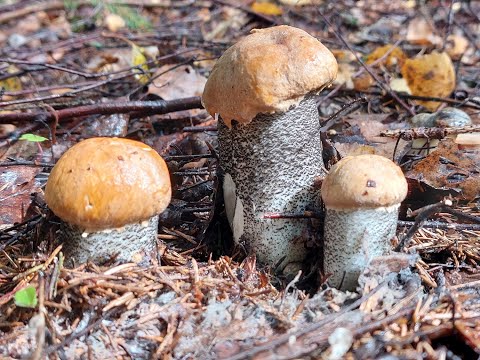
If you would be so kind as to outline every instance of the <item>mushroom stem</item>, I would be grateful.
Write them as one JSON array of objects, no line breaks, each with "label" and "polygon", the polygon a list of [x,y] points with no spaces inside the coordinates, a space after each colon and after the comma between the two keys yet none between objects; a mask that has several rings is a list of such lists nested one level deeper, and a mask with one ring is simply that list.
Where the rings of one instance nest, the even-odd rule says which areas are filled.
[{"label": "mushroom stem", "polygon": [[303,212],[319,204],[320,192],[314,185],[315,178],[324,174],[320,136],[319,116],[314,96],[310,94],[296,107],[284,113],[266,114],[258,114],[249,124],[241,124],[233,121],[231,130],[219,119],[219,132],[220,164],[224,177],[223,183],[226,213],[233,231],[234,240],[245,244],[251,251],[255,252],[261,262],[275,266],[279,265],[281,271],[288,263],[299,263],[305,258],[309,229],[309,219],[265,219],[263,214],[269,212],[294,213]]},{"label": "mushroom stem", "polygon": [[326,274],[330,274],[329,283],[334,287],[344,290],[354,290],[357,285],[357,279],[373,258],[389,254],[391,250],[390,240],[395,236],[399,205],[370,209],[355,210],[351,211],[327,209],[325,218],[324,239],[324,269]]},{"label": "mushroom stem", "polygon": [[139,223],[129,224],[119,228],[89,232],[88,231],[62,221],[59,233],[59,237],[63,244],[63,250],[65,254],[65,258],[69,260],[69,265],[84,263],[88,260],[99,263],[104,262],[115,256],[115,259],[124,262],[132,261],[146,263],[153,258],[156,243],[159,215],[152,217],[148,220]]}]

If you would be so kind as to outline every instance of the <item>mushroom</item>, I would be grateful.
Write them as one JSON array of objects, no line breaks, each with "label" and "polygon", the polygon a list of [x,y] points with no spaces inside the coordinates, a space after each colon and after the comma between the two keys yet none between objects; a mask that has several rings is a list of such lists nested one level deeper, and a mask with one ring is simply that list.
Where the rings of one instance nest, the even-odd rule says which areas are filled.
[{"label": "mushroom", "polygon": [[368,154],[356,156],[347,156],[334,165],[322,183],[321,192],[326,211],[324,234],[324,272],[332,275],[329,279],[330,284],[343,290],[354,290],[357,284],[358,277],[372,259],[378,256],[387,255],[391,249],[391,239],[395,236],[399,207],[407,193],[407,182],[400,168],[390,160],[381,156]]},{"label": "mushroom", "polygon": [[457,144],[458,148],[462,153],[462,155],[472,160],[477,163],[480,152],[480,132],[476,132],[474,133],[469,133],[459,134],[456,136],[455,143]]},{"label": "mushroom", "polygon": [[475,133],[470,133],[458,134],[455,139],[455,143],[457,144],[459,149],[464,151],[465,152],[473,154],[478,154],[478,153],[480,149],[480,133],[478,132],[473,132]]},{"label": "mushroom", "polygon": [[225,208],[235,241],[240,242],[256,254],[259,261],[281,270],[289,263],[295,263],[294,268],[305,258],[308,227],[308,219],[264,219],[264,213],[275,212],[283,213],[302,212],[319,203],[319,194],[313,183],[317,177],[324,175],[320,134],[319,115],[314,95],[330,84],[336,78],[337,64],[331,52],[316,39],[304,31],[290,26],[278,26],[265,29],[257,29],[228,49],[217,61],[205,86],[202,101],[206,109],[213,116],[218,113],[218,135],[220,159],[220,174],[223,184]]},{"label": "mushroom", "polygon": [[158,226],[158,215],[165,210],[171,200],[171,189],[169,173],[165,162],[156,151],[147,145],[140,142],[126,139],[100,137],[82,141],[70,148],[58,161],[52,170],[45,188],[45,199],[48,206],[61,220],[60,237],[63,241],[65,256],[81,264],[89,259],[100,262],[110,259],[114,254],[118,254],[117,259],[121,261],[138,261],[149,259],[155,249]]}]

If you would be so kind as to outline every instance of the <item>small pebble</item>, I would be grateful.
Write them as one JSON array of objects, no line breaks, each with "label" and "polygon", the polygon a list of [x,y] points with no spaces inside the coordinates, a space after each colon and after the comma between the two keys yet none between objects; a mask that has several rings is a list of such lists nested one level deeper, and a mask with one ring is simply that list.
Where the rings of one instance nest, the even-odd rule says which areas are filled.
[{"label": "small pebble", "polygon": [[14,33],[8,39],[8,44],[13,48],[18,48],[24,45],[28,42],[28,39],[24,36],[23,35]]}]

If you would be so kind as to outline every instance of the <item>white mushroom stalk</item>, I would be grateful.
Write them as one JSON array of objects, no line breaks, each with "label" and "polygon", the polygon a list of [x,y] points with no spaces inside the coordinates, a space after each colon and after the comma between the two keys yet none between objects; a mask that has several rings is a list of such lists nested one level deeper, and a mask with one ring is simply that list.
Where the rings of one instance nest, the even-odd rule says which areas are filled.
[{"label": "white mushroom stalk", "polygon": [[299,268],[306,254],[310,231],[307,219],[266,219],[263,214],[271,212],[302,212],[317,205],[320,199],[318,191],[314,186],[315,179],[324,174],[320,136],[319,116],[314,95],[334,80],[337,72],[337,63],[331,52],[317,40],[302,30],[286,26],[279,26],[255,31],[227,50],[217,62],[206,84],[202,100],[211,115],[219,114],[219,145],[221,174],[223,181],[225,207],[235,240],[244,244],[251,251],[255,252],[261,262],[281,270],[291,263],[291,270]]},{"label": "white mushroom stalk", "polygon": [[58,239],[64,244],[62,249],[66,256],[67,260],[67,264],[80,264],[90,260],[97,263],[103,262],[109,259],[114,259],[123,262],[127,262],[132,261],[142,263],[147,263],[151,260],[155,250],[156,239],[158,231],[159,216],[157,215],[145,221],[130,224],[117,228],[102,230],[88,230],[81,227],[62,222],[60,228]]},{"label": "white mushroom stalk", "polygon": [[386,255],[392,250],[391,241],[396,232],[399,206],[407,194],[407,183],[401,169],[387,158],[376,155],[347,156],[333,166],[323,182],[321,190],[326,212],[324,234],[324,273],[330,275],[329,282],[332,286],[345,290],[355,290],[359,276],[373,258],[379,256]]},{"label": "white mushroom stalk", "polygon": [[[270,212],[289,213],[299,213],[319,205],[320,199],[318,188],[314,187],[315,178],[323,175],[322,147],[318,137],[320,130],[316,105],[314,97],[308,97],[298,106],[287,113],[271,115],[263,114],[255,117],[249,125],[234,124],[231,131],[223,124],[219,125],[219,141],[223,145],[223,133],[230,137],[229,147],[230,161],[225,161],[223,156],[221,164],[224,175],[223,187],[226,212],[236,241],[245,241],[263,263],[282,268],[287,264],[293,262],[301,262],[305,256],[306,249],[305,242],[308,238],[307,219],[267,219],[262,216]],[[291,127],[292,121],[299,122]],[[278,264],[284,258],[283,262]]]},{"label": "white mushroom stalk", "polygon": [[154,254],[158,227],[158,214],[164,211],[170,202],[171,194],[170,178],[166,164],[157,152],[147,145],[133,140],[114,138],[92,138],[76,144],[63,155],[52,170],[46,185],[45,198],[48,206],[62,221],[59,238],[63,243],[63,247],[68,264],[82,263],[88,260],[103,262],[115,256],[120,261],[148,262]]}]

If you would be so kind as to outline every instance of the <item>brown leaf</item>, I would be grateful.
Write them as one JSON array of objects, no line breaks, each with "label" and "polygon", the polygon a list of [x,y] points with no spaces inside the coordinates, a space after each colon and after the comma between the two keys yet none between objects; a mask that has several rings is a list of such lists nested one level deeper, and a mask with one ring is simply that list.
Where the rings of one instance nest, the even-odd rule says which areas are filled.
[{"label": "brown leaf", "polygon": [[373,78],[370,74],[363,72],[363,73],[353,79],[353,81],[354,89],[358,91],[365,91],[369,89],[375,82]]},{"label": "brown leaf", "polygon": [[406,173],[406,177],[421,181],[437,189],[460,191],[461,197],[467,200],[472,200],[478,196],[480,188],[480,175],[477,170],[480,166],[480,158],[475,153],[471,154],[459,149],[452,139],[446,139],[441,141],[437,149],[414,166],[413,169]]},{"label": "brown leaf", "polygon": [[2,225],[15,223],[24,221],[27,210],[31,203],[31,199],[30,194],[39,190],[40,183],[35,180],[35,176],[41,171],[41,167],[19,166],[9,166],[7,167],[2,167],[2,172],[0,178],[0,224]]},{"label": "brown leaf", "polygon": [[206,78],[198,73],[197,73],[195,69],[189,66],[181,66],[171,70],[172,66],[170,65],[166,65],[159,68],[154,76],[154,79],[157,74],[163,74],[150,85],[149,86],[149,92],[157,95],[166,100],[172,100],[181,98],[201,95],[203,91],[206,82]]}]

